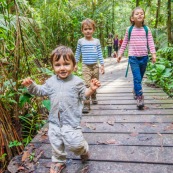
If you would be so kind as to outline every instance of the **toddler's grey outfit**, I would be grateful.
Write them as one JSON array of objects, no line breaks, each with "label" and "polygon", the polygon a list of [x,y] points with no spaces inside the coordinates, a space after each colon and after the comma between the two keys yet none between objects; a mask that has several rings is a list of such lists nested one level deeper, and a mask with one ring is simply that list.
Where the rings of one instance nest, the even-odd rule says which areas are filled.
[{"label": "toddler's grey outfit", "polygon": [[49,113],[49,129],[48,134],[49,138],[52,148],[52,162],[66,162],[66,156],[65,147],[71,151],[72,151],[77,155],[83,155],[87,153],[89,148],[87,143],[83,136],[80,125],[81,121],[83,104],[82,105],[82,101],[86,99],[85,94],[86,88],[84,82],[79,77],[72,75],[69,76],[65,79],[60,79],[55,75],[51,76],[43,85],[39,85],[32,83],[28,88],[29,93],[39,96],[49,96],[51,104],[51,109]]}]

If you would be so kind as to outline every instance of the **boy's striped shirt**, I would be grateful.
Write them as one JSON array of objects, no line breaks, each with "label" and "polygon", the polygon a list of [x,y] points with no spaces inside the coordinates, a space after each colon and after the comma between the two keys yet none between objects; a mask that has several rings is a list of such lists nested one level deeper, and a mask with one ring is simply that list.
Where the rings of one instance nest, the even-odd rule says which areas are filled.
[{"label": "boy's striped shirt", "polygon": [[80,58],[81,53],[82,55],[82,63],[88,65],[94,64],[98,62],[99,59],[100,63],[100,64],[104,64],[104,63],[101,47],[99,39],[93,38],[93,40],[89,41],[84,38],[82,38],[78,40],[77,48],[76,51],[75,56],[76,62],[78,62]]}]

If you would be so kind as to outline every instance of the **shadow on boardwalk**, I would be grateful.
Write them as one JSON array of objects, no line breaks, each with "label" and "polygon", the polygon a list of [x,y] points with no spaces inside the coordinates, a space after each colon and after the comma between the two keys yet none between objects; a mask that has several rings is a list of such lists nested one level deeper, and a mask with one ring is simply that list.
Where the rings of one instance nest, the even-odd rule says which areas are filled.
[{"label": "shadow on boardwalk", "polygon": [[[102,85],[97,94],[99,103],[96,105],[91,105],[91,110],[89,114],[84,114],[82,121],[82,126],[85,138],[89,142],[91,157],[87,164],[81,164],[79,157],[75,156],[71,153],[68,156],[67,168],[62,172],[67,173],[173,173],[173,112],[173,100],[168,98],[166,94],[159,88],[152,88],[148,87],[144,84],[145,107],[144,110],[137,110],[135,100],[133,100],[132,92],[132,85],[133,87],[131,72],[129,72],[128,78],[124,78],[127,62],[127,60],[124,60],[118,65],[113,58],[111,59],[106,59],[106,73],[100,77]],[[22,172],[44,173],[48,173],[51,161],[51,148],[47,136],[47,124],[38,135],[33,140],[26,149],[23,156],[23,160],[26,160],[28,151],[35,153],[35,156],[31,162],[25,165],[25,162],[21,162],[22,156],[17,156],[10,162],[9,169],[14,171],[18,168]]]}]

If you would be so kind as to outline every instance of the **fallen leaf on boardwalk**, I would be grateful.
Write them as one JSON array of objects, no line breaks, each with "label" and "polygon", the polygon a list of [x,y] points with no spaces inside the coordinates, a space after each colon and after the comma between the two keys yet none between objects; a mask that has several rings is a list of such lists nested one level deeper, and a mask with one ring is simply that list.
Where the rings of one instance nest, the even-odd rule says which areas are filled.
[{"label": "fallen leaf on boardwalk", "polygon": [[117,141],[113,139],[109,139],[111,140],[107,140],[106,143],[109,144],[117,144]]},{"label": "fallen leaf on boardwalk", "polygon": [[26,169],[22,166],[19,166],[17,170],[20,171],[20,170],[24,170]]},{"label": "fallen leaf on boardwalk", "polygon": [[106,146],[107,143],[103,141],[97,141],[97,144],[105,144]]},{"label": "fallen leaf on boardwalk", "polygon": [[173,130],[173,122],[172,124],[168,126],[163,130],[165,131],[169,130]]},{"label": "fallen leaf on boardwalk", "polygon": [[22,156],[22,162],[23,162],[30,156],[30,152],[28,151],[24,151],[24,154]]},{"label": "fallen leaf on boardwalk", "polygon": [[132,132],[130,135],[130,136],[135,137],[140,133],[136,132]]},{"label": "fallen leaf on boardwalk", "polygon": [[147,126],[152,126],[152,123],[145,122],[144,125]]},{"label": "fallen leaf on boardwalk", "polygon": [[48,136],[46,135],[42,135],[40,139],[38,140],[40,141],[44,141],[48,139]]},{"label": "fallen leaf on boardwalk", "polygon": [[153,139],[152,137],[142,136],[138,136],[139,141],[147,141]]},{"label": "fallen leaf on boardwalk", "polygon": [[158,132],[157,134],[162,137],[162,136],[163,135]]},{"label": "fallen leaf on boardwalk", "polygon": [[170,97],[158,97],[154,96],[153,99],[160,100],[164,100]]},{"label": "fallen leaf on boardwalk", "polygon": [[37,162],[41,156],[44,152],[45,151],[37,150],[36,149],[36,154],[34,155],[36,155],[34,159],[32,160],[35,162]]},{"label": "fallen leaf on boardwalk", "polygon": [[87,123],[86,122],[86,127],[90,128],[88,129],[96,130],[96,127]]},{"label": "fallen leaf on boardwalk", "polygon": [[114,121],[110,120],[108,120],[107,123],[112,126],[114,125]]},{"label": "fallen leaf on boardwalk", "polygon": [[144,110],[148,110],[150,108],[146,106],[143,107]]},{"label": "fallen leaf on boardwalk", "polygon": [[109,139],[111,140],[101,141],[97,141],[97,144],[102,144],[106,145],[111,144],[117,144],[118,146],[119,142],[113,139]]}]

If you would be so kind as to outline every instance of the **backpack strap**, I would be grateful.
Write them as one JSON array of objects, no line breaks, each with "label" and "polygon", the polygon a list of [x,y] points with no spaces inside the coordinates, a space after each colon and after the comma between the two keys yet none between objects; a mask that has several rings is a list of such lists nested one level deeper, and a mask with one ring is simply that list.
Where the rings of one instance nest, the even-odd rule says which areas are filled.
[{"label": "backpack strap", "polygon": [[134,26],[135,25],[131,25],[128,31],[128,41],[130,41],[131,33]]},{"label": "backpack strap", "polygon": [[147,43],[147,47],[149,50],[148,39],[148,28],[145,24],[143,27],[146,33]]}]

